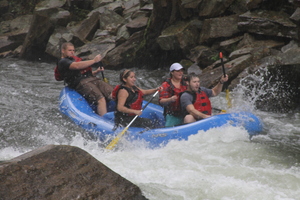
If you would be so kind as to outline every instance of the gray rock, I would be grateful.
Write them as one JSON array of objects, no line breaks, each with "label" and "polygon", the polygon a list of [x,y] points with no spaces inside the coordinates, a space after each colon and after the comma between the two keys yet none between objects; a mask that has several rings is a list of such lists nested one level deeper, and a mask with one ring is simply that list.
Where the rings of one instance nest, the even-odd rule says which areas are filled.
[{"label": "gray rock", "polygon": [[100,29],[104,30],[108,30],[111,34],[116,35],[119,28],[125,24],[126,22],[126,21],[123,17],[119,15],[115,12],[114,11],[106,10],[105,12],[101,13],[100,18]]},{"label": "gray rock", "polygon": [[220,38],[225,37],[231,37],[236,34],[240,32],[237,25],[238,23],[238,17],[237,15],[234,15],[230,16],[216,18],[212,18],[204,20],[203,25],[200,36],[199,41],[200,44],[207,42],[212,39]]},{"label": "gray rock", "polygon": [[240,20],[238,24],[239,29],[245,31],[258,34],[264,35],[275,36],[286,37],[296,39],[298,39],[298,30],[297,25],[292,22],[287,14],[282,12],[269,11],[265,10],[259,10],[251,12],[249,11],[239,16]]},{"label": "gray rock", "polygon": [[169,27],[162,31],[161,35],[157,38],[157,42],[162,49],[165,50],[173,50],[180,49],[187,50],[197,42],[198,37],[199,33],[198,28],[194,26],[193,21],[188,22],[180,21],[175,24]]},{"label": "gray rock", "polygon": [[140,189],[132,183],[114,172],[86,152],[79,148],[65,145],[49,145],[34,150],[8,161],[0,163],[0,195],[1,199],[58,199],[62,200],[77,199],[105,199],[109,200],[122,199],[143,200],[147,199],[142,194]]},{"label": "gray rock", "polygon": [[227,9],[234,1],[235,0],[221,0],[223,1],[215,0],[202,0],[202,1],[198,10],[199,12],[199,16],[204,17],[214,17],[222,15]]}]

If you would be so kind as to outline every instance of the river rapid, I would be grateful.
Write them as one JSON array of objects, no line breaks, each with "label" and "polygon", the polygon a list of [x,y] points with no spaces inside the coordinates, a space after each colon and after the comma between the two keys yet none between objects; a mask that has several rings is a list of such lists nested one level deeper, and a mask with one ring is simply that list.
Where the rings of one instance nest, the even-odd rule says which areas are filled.
[{"label": "river rapid", "polygon": [[[53,71],[55,64],[23,61],[18,59],[7,58],[1,59],[0,68],[0,142],[0,161],[8,160],[42,146],[50,144],[76,146],[83,149],[110,168],[122,176],[140,187],[145,197],[151,200],[248,200],[295,200],[300,198],[300,116],[299,112],[283,113],[277,113],[261,111],[255,108],[254,104],[255,96],[243,96],[248,87],[242,85],[231,93],[233,100],[233,108],[227,111],[244,110],[251,111],[262,119],[265,126],[264,133],[249,140],[248,134],[243,128],[229,126],[217,128],[191,136],[188,141],[172,141],[164,147],[159,149],[147,149],[141,144],[125,144],[122,150],[106,152],[97,141],[91,139],[83,130],[61,115],[58,108],[58,99],[60,91],[63,87],[63,83],[55,81]],[[151,71],[139,69],[136,73],[138,78],[137,85],[144,89],[156,87],[162,82],[162,76],[169,74],[166,70],[159,70]],[[113,86],[118,84],[119,71],[105,69],[104,74]],[[212,99],[213,106],[228,110],[224,92],[218,96]],[[270,90],[275,88],[268,88],[262,87],[255,90]],[[255,78],[260,80],[260,76]]]}]

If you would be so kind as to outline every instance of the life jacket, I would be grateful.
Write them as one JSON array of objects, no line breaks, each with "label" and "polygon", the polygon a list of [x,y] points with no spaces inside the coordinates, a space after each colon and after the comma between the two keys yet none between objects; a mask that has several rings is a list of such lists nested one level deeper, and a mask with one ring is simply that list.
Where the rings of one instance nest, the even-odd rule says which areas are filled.
[{"label": "life jacket", "polygon": [[199,92],[195,93],[196,92],[185,91],[193,96],[193,102],[194,108],[202,113],[207,115],[211,115],[212,113],[212,108],[211,103],[206,93],[200,89],[199,88]]},{"label": "life jacket", "polygon": [[56,81],[63,81],[64,80],[62,75],[60,73],[58,69],[58,65],[56,65],[56,67],[54,69],[54,76]]},{"label": "life jacket", "polygon": [[181,83],[181,87],[180,89],[175,87],[172,83],[170,78],[164,81],[167,82],[169,86],[168,87],[170,95],[171,96],[177,95],[176,96],[178,97],[176,101],[169,104],[170,105],[164,106],[164,115],[169,114],[176,116],[180,116],[182,115],[180,103],[180,97],[181,93],[185,91],[187,88],[187,86],[184,80],[182,79]]},{"label": "life jacket", "polygon": [[117,94],[120,88],[121,84],[116,86],[115,87],[112,92],[111,94],[112,98],[112,99],[116,101],[117,99]]},{"label": "life jacket", "polygon": [[[62,81],[64,80],[64,76],[60,73],[58,69],[58,65],[56,65],[56,67],[54,69],[54,76],[57,81]],[[82,70],[80,70],[80,73],[84,75],[84,74],[92,72],[92,68],[90,67],[88,67]],[[72,57],[75,61],[76,62],[82,61],[82,58],[80,58],[76,56],[72,56]]]},{"label": "life jacket", "polygon": [[[142,109],[143,95],[142,91],[140,90],[136,87],[134,87],[135,92],[132,91],[132,90],[125,86],[121,85],[117,85],[112,92],[112,97],[115,101],[116,99],[116,105],[118,102],[117,96],[120,89],[126,89],[129,95],[128,98],[127,98],[124,106],[128,108],[136,110],[140,110]],[[123,113],[119,111],[116,108],[116,113],[115,111],[116,116],[134,116],[134,114],[133,113],[127,114],[129,113]]]}]

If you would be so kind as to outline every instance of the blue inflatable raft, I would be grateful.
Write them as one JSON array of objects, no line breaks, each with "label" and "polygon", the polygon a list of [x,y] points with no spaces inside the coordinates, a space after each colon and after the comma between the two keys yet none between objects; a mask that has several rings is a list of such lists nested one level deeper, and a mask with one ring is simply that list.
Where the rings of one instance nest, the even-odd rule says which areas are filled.
[{"label": "blue inflatable raft", "polygon": [[[153,129],[146,129],[134,127],[130,127],[123,138],[130,141],[143,140],[147,143],[149,148],[154,148],[163,146],[173,139],[180,140],[187,140],[190,135],[197,134],[200,129],[205,131],[215,127],[219,127],[224,125],[239,126],[244,127],[248,132],[250,136],[257,135],[263,130],[263,126],[261,120],[250,112],[231,113],[218,115],[189,124],[168,128],[163,127],[164,123],[163,108],[160,106],[149,102],[149,104],[140,116],[150,118],[155,124],[157,128]],[[125,128],[119,128],[113,131],[114,125],[114,112],[115,104],[113,101],[109,103],[108,108],[109,112],[102,117],[96,114],[94,110],[80,94],[73,90],[67,87],[62,89],[59,100],[60,111],[78,125],[92,134],[98,137],[102,142],[108,142]]]}]

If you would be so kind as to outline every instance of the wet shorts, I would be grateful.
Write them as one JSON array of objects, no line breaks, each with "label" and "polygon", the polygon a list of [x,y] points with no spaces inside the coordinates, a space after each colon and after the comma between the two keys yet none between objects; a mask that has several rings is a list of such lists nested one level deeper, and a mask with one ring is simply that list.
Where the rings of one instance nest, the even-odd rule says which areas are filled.
[{"label": "wet shorts", "polygon": [[107,83],[96,77],[87,77],[89,78],[82,79],[78,85],[77,84],[76,91],[79,93],[91,104],[93,104],[97,105],[97,102],[104,97],[108,102],[111,98],[111,96],[110,96],[113,90],[113,86],[112,86]]},{"label": "wet shorts", "polygon": [[171,127],[179,125],[182,125],[183,123],[183,117],[181,116],[175,116],[168,114],[166,116],[166,120],[165,127]]}]

